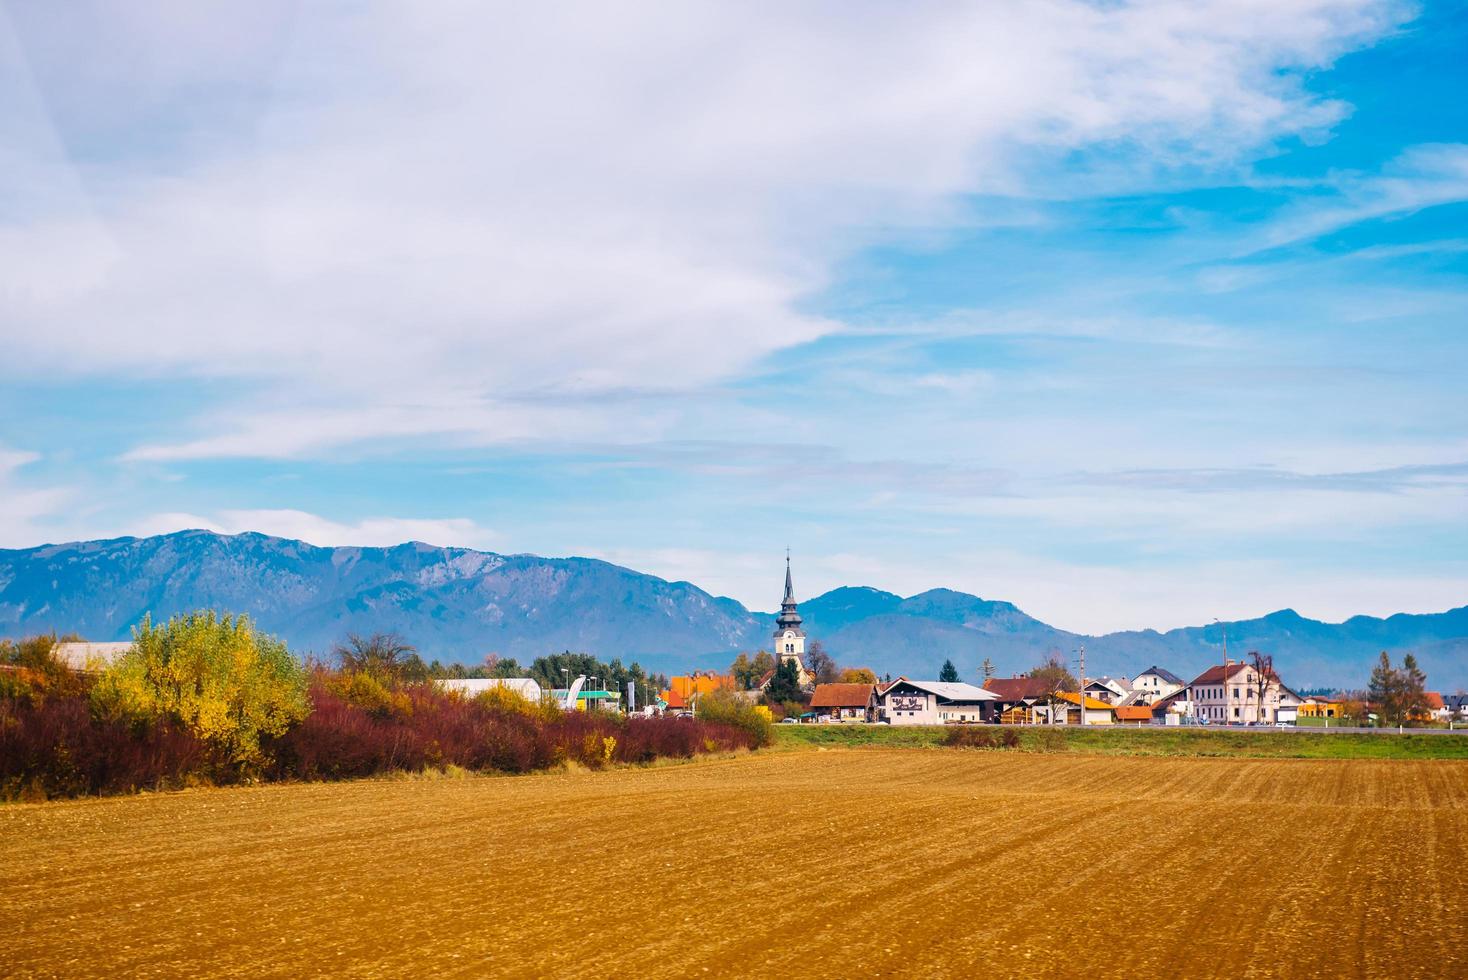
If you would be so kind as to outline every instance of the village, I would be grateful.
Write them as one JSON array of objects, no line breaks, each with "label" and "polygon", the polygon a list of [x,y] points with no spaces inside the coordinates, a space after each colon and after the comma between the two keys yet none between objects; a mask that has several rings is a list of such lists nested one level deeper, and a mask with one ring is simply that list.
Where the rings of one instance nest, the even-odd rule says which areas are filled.
[{"label": "village", "polygon": [[651,704],[638,705],[630,685],[626,696],[594,683],[602,678],[567,678],[567,686],[545,691],[531,678],[442,679],[440,685],[471,696],[493,687],[506,687],[532,700],[548,697],[572,709],[696,717],[702,699],[725,696],[750,702],[782,724],[876,724],[904,726],[971,724],[1120,726],[1200,726],[1337,729],[1402,725],[1455,727],[1468,721],[1468,695],[1423,690],[1394,720],[1362,692],[1298,693],[1285,683],[1269,655],[1253,651],[1238,660],[1227,657],[1188,680],[1161,665],[1151,664],[1132,676],[1086,676],[1074,677],[1065,661],[1054,654],[1022,676],[985,676],[980,685],[962,682],[954,665],[945,663],[937,679],[877,676],[867,668],[838,669],[816,640],[810,643],[797,605],[788,555],[784,592],[769,651],[740,655],[728,672],[704,670],[673,676]]}]

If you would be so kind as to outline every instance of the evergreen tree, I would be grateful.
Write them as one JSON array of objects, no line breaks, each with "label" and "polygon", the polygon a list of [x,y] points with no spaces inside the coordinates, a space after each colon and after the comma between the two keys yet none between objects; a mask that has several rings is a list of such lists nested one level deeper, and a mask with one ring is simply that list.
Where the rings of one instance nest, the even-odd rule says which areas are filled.
[{"label": "evergreen tree", "polygon": [[770,703],[780,703],[803,700],[803,693],[800,686],[799,669],[794,659],[781,660],[781,662],[765,691],[765,700]]},{"label": "evergreen tree", "polygon": [[1393,668],[1387,652],[1383,651],[1376,666],[1372,672],[1368,689],[1368,697],[1376,705],[1382,722],[1391,726],[1401,725],[1406,718],[1403,710],[1404,678],[1401,672]]},{"label": "evergreen tree", "polygon": [[950,659],[945,661],[939,674],[939,680],[942,682],[955,682],[959,681],[959,674],[957,669]]}]

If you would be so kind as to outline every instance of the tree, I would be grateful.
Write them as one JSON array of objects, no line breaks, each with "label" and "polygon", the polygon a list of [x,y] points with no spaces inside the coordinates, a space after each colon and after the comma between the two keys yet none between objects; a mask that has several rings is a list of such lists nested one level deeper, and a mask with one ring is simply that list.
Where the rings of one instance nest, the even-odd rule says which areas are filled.
[{"label": "tree", "polygon": [[1253,671],[1253,687],[1256,698],[1256,721],[1266,721],[1264,712],[1266,695],[1273,689],[1276,680],[1273,665],[1272,656],[1262,654],[1257,651],[1252,651],[1247,655]]},{"label": "tree", "polygon": [[263,762],[260,737],[278,735],[309,714],[306,671],[279,640],[256,632],[248,616],[221,616],[211,611],[173,617],[158,627],[147,616],[134,632],[134,645],[106,670],[93,689],[94,702],[103,716],[149,718],[167,717],[181,724],[215,748],[229,761],[249,771]]},{"label": "tree", "polygon": [[752,661],[752,673],[755,683],[766,674],[774,670],[776,666],[775,658],[770,652],[763,650],[758,650]]},{"label": "tree", "polygon": [[803,693],[800,685],[799,672],[795,659],[787,659],[780,663],[764,692],[766,702],[772,704],[803,700]]},{"label": "tree", "polygon": [[1079,690],[1079,684],[1068,668],[1058,652],[1053,651],[1040,664],[1028,671],[1026,676],[1045,680],[1048,688],[1056,691],[1075,692]]},{"label": "tree", "polygon": [[1079,684],[1070,672],[1058,651],[1051,651],[1046,660],[1029,671],[1027,676],[1045,681],[1047,693],[1047,701],[1050,707],[1052,720],[1065,701],[1058,695],[1063,692],[1078,692]]},{"label": "tree", "polygon": [[758,678],[759,675],[755,674],[753,662],[747,653],[741,651],[730,666],[730,673],[738,687],[742,690],[748,690]]},{"label": "tree", "polygon": [[367,673],[384,682],[425,682],[430,676],[430,668],[418,655],[413,647],[395,633],[377,633],[365,638],[355,633],[349,635],[345,643],[337,645],[333,651],[343,671],[354,673]]},{"label": "tree", "polygon": [[996,676],[997,670],[991,659],[986,657],[982,663],[980,670],[984,681],[986,682]]},{"label": "tree", "polygon": [[814,677],[816,683],[834,683],[839,676],[839,669],[835,661],[825,649],[822,643],[818,640],[813,640],[806,654],[806,667]]},{"label": "tree", "polygon": [[1401,672],[1402,678],[1402,708],[1404,716],[1408,721],[1423,717],[1429,710],[1426,697],[1426,675],[1419,667],[1413,654],[1409,653],[1404,656]]},{"label": "tree", "polygon": [[1388,726],[1398,726],[1404,724],[1406,719],[1405,705],[1408,700],[1406,690],[1407,679],[1402,672],[1392,667],[1387,651],[1383,651],[1371,675],[1367,696],[1376,704],[1381,721]]},{"label": "tree", "polygon": [[874,672],[868,668],[847,668],[841,673],[840,682],[845,683],[877,684],[877,678]]},{"label": "tree", "polygon": [[939,673],[939,681],[951,683],[959,681],[959,674],[957,669],[950,659],[945,659],[944,663]]}]

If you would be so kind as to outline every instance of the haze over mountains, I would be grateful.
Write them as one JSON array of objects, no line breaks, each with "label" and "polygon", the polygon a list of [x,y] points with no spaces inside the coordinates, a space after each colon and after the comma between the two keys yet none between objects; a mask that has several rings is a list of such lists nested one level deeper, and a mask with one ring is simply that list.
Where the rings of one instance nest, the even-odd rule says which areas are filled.
[{"label": "haze over mountains", "polygon": [[[509,555],[412,543],[389,548],[323,547],[254,533],[229,535],[193,530],[145,538],[123,538],[0,551],[0,635],[13,636],[53,630],[97,640],[124,639],[146,612],[157,618],[204,607],[245,613],[299,651],[325,652],[348,632],[397,631],[429,658],[474,663],[490,652],[522,659],[571,648],[668,672],[727,665],[735,651],[761,649],[773,627],[773,615],[751,611],[735,600],[712,596],[688,582],[671,582],[595,559]],[[1053,628],[1009,604],[940,588],[906,598],[868,587],[842,587],[800,603],[806,629],[845,664],[870,666],[880,673],[934,676],[944,659],[952,659],[970,681],[986,656],[1005,674],[1022,671],[1052,649],[1071,657],[1081,643],[1086,645],[1088,674],[1135,673],[1155,662],[1187,678],[1222,656],[1222,626],[1084,636]],[[1380,650],[1416,652],[1434,689],[1453,692],[1468,683],[1468,606],[1437,614],[1353,618],[1337,625],[1310,620],[1287,609],[1256,619],[1227,624],[1229,651],[1235,658],[1254,648],[1272,654],[1290,684],[1364,686],[1372,660]],[[781,569],[771,567],[771,601],[778,599]]]}]

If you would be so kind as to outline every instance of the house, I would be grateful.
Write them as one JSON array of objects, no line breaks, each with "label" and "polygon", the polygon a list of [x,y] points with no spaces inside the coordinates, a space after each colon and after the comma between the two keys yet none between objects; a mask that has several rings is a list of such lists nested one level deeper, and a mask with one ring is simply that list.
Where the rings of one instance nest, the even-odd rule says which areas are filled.
[{"label": "house", "polygon": [[866,722],[872,718],[876,709],[876,685],[864,683],[833,683],[816,685],[810,707],[820,722]]},{"label": "house", "polygon": [[1088,696],[1084,697],[1084,709],[1082,709],[1082,695],[1071,692],[1060,692],[1055,695],[1063,703],[1063,724],[1082,724],[1081,711],[1085,712],[1084,725],[1112,725],[1115,721],[1115,708],[1107,702]]},{"label": "house", "polygon": [[1265,681],[1261,699],[1259,674],[1250,663],[1230,663],[1209,668],[1192,681],[1188,688],[1190,699],[1195,703],[1197,715],[1211,724],[1271,724],[1277,721],[1280,708],[1297,709],[1304,699],[1282,684],[1277,674],[1271,674]]},{"label": "house", "polygon": [[1131,725],[1137,727],[1153,724],[1153,712],[1150,705],[1140,704],[1117,706],[1114,710],[1116,723],[1120,725]]},{"label": "house", "polygon": [[992,720],[998,696],[992,692],[963,682],[915,681],[903,676],[876,691],[876,707],[878,720],[897,725],[935,725]]},{"label": "house", "polygon": [[1448,712],[1450,719],[1463,719],[1468,718],[1468,694],[1443,695],[1444,705]]},{"label": "house", "polygon": [[1132,685],[1129,679],[1105,676],[1089,680],[1085,686],[1084,693],[1089,697],[1111,704],[1119,704],[1128,699],[1133,693]]},{"label": "house", "polygon": [[998,696],[993,709],[996,719],[1004,724],[1035,724],[1049,720],[1049,701],[1051,693],[1048,683],[1044,679],[1025,677],[989,678],[983,685],[984,689]]},{"label": "house", "polygon": [[1441,693],[1433,691],[1428,691],[1423,694],[1425,710],[1421,712],[1414,712],[1412,720],[1447,723],[1451,717]]},{"label": "house", "polygon": [[493,689],[502,689],[509,690],[534,703],[541,700],[542,690],[538,682],[530,678],[480,678],[476,679],[439,679],[435,682],[442,690],[455,691],[471,698]]},{"label": "house", "polygon": [[1157,700],[1184,688],[1187,684],[1175,674],[1159,666],[1153,665],[1134,677],[1131,682],[1134,690],[1145,699],[1145,703],[1153,703]]}]

